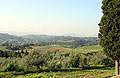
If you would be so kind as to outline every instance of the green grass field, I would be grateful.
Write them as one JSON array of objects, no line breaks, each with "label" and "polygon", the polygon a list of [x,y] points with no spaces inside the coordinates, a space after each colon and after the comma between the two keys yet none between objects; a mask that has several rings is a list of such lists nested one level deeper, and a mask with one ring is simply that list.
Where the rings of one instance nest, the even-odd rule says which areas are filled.
[{"label": "green grass field", "polygon": [[101,49],[103,48],[99,45],[91,45],[93,46],[88,46],[78,47],[74,49],[73,50],[73,51],[78,52],[84,53],[95,52],[103,50]]},{"label": "green grass field", "polygon": [[9,75],[9,77],[7,78],[109,78],[113,76],[114,76],[114,68],[109,68],[111,67],[107,68],[98,68],[94,69],[96,68],[92,69],[88,69],[82,70],[78,68],[73,68],[75,69],[72,68],[68,70],[65,71],[64,69],[63,72],[61,68],[60,71],[59,71],[53,72],[55,71],[48,72],[34,73],[25,73],[27,74],[20,72],[7,72],[5,73],[1,72],[0,75],[4,75],[3,74],[6,76]]},{"label": "green grass field", "polygon": [[0,46],[0,50],[7,50],[6,47],[7,46]]}]

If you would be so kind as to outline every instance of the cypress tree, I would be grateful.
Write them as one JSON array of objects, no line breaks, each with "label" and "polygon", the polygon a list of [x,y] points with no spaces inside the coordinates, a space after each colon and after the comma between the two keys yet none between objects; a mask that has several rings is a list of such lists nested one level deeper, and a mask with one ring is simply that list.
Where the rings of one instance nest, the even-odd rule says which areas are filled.
[{"label": "cypress tree", "polygon": [[22,48],[21,53],[24,54],[24,50]]},{"label": "cypress tree", "polygon": [[22,58],[22,56],[20,52],[18,50],[17,56],[21,58]]},{"label": "cypress tree", "polygon": [[99,24],[100,29],[99,32],[100,44],[103,48],[103,51],[106,55],[114,60],[115,60],[115,74],[118,75],[119,75],[119,66],[120,50],[120,0],[103,0],[102,3],[103,4],[101,8],[102,8],[103,15]]},{"label": "cypress tree", "polygon": [[25,51],[25,55],[28,55],[29,54],[27,50]]}]

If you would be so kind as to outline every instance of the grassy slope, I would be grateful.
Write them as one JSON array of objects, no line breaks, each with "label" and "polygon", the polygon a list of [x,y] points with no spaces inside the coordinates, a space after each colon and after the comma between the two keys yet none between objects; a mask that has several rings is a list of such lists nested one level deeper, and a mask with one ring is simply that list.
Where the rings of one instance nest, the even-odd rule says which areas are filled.
[{"label": "grassy slope", "polygon": [[91,46],[85,46],[76,48],[72,51],[80,52],[84,53],[93,52],[101,51],[102,49],[103,48],[99,45],[93,45]]}]

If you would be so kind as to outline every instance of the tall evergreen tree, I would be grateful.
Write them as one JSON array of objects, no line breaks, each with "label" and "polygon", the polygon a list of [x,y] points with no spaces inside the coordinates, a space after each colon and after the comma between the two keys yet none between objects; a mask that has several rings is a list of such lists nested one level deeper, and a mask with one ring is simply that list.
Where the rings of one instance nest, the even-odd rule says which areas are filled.
[{"label": "tall evergreen tree", "polygon": [[0,57],[3,57],[3,52],[4,51],[0,50]]},{"label": "tall evergreen tree", "polygon": [[103,48],[103,50],[106,55],[110,57],[114,60],[115,60],[115,72],[116,70],[115,74],[118,75],[119,75],[119,66],[120,50],[120,0],[103,0],[102,4],[103,15],[99,24],[100,29],[99,32],[100,32],[99,35],[100,40],[100,44]]},{"label": "tall evergreen tree", "polygon": [[22,48],[21,53],[24,53],[24,50]]},{"label": "tall evergreen tree", "polygon": [[4,57],[8,58],[9,57],[7,51],[4,51]]},{"label": "tall evergreen tree", "polygon": [[27,50],[25,51],[25,55],[28,55],[29,54]]},{"label": "tall evergreen tree", "polygon": [[17,56],[21,58],[22,58],[22,56],[20,52],[18,50]]}]

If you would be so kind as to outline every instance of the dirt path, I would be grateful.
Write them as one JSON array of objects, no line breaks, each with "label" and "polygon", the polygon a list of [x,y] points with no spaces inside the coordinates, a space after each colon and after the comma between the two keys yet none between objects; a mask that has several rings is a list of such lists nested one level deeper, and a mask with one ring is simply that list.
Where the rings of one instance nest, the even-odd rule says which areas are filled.
[{"label": "dirt path", "polygon": [[111,77],[114,78],[120,78],[120,74],[119,76]]}]

